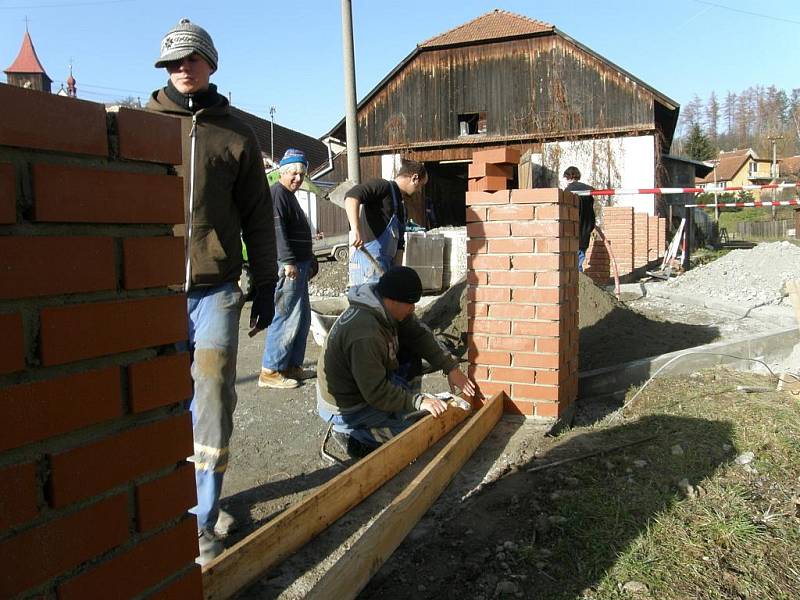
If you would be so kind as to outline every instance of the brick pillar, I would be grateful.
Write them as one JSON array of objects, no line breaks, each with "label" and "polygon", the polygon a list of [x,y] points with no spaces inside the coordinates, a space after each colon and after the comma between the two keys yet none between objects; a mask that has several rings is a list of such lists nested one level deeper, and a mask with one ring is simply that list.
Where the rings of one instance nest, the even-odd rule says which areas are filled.
[{"label": "brick pillar", "polygon": [[183,242],[172,235],[173,226],[183,222],[182,184],[170,165],[181,163],[180,126],[173,118],[124,109],[109,120],[101,104],[0,85],[0,306],[0,418],[4,428],[0,442],[0,597],[31,596],[63,599],[179,593],[182,598],[202,598],[200,571],[193,561],[197,553],[196,520],[186,512],[195,502],[193,467],[184,460],[193,452],[191,421],[184,405],[192,390],[188,354],[175,348],[187,338],[186,296],[169,288],[183,280]]},{"label": "brick pillar", "polygon": [[634,228],[633,232],[634,244],[634,248],[633,265],[634,269],[644,268],[648,265],[649,242],[649,224],[648,219],[649,215],[646,213],[634,213]]},{"label": "brick pillar", "polygon": [[670,230],[668,220],[664,217],[658,217],[659,224],[658,231],[658,257],[659,259],[663,258],[666,253],[667,246],[670,241],[669,232]]},{"label": "brick pillar", "polygon": [[612,275],[610,259],[606,246],[598,234],[590,242],[590,243],[584,263],[584,273],[592,279],[597,285],[606,285]]},{"label": "brick pillar", "polygon": [[485,396],[504,390],[509,398],[505,412],[531,417],[552,418],[560,416],[576,397],[578,365],[577,282],[577,196],[555,189],[467,192],[469,368]]},{"label": "brick pillar", "polygon": [[633,272],[633,236],[634,214],[632,207],[605,207],[603,230],[611,246],[621,278]]}]

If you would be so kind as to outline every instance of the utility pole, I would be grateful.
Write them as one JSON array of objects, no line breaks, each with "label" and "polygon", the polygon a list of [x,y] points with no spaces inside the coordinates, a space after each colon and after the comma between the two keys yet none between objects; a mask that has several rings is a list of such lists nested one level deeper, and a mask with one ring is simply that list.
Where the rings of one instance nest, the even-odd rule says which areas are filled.
[{"label": "utility pole", "polygon": [[[776,151],[776,145],[778,140],[783,140],[784,136],[767,136],[772,145],[772,158],[771,171],[770,173],[773,183],[777,183],[778,173]],[[773,201],[777,201],[778,197],[778,191],[776,187],[772,192]],[[776,208],[773,204],[772,209],[772,219],[776,220]]]},{"label": "utility pole", "polygon": [[353,183],[360,184],[360,167],[358,133],[355,69],[352,18],[352,0],[341,0],[342,20],[345,101],[348,177]]},{"label": "utility pole", "polygon": [[270,135],[270,143],[271,147],[270,154],[270,158],[274,165],[275,164],[274,149],[274,116],[276,111],[276,107],[274,105],[269,107],[269,113],[271,118]]}]

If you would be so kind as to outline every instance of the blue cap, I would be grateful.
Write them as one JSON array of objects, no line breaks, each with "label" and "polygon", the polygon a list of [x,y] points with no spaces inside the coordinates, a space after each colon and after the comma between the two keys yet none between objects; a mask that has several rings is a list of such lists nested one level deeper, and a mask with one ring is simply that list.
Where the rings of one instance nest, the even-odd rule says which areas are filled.
[{"label": "blue cap", "polygon": [[309,163],[303,151],[295,148],[288,148],[279,163],[279,166],[283,166],[294,163],[301,163],[307,168]]}]

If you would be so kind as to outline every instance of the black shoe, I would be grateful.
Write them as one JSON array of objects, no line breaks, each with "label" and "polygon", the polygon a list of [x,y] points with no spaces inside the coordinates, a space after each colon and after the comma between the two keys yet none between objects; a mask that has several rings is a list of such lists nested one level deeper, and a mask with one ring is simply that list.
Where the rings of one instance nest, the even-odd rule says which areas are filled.
[{"label": "black shoe", "polygon": [[349,456],[347,457],[359,459],[365,457],[377,447],[370,446],[356,439],[349,435],[333,430],[330,436],[336,443],[340,449]]}]

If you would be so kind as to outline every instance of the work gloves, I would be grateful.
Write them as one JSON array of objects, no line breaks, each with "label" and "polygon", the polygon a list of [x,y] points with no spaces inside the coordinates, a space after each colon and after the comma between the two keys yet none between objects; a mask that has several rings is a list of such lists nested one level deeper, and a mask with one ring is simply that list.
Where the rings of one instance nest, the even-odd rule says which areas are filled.
[{"label": "work gloves", "polygon": [[275,283],[270,283],[259,286],[255,292],[252,301],[249,336],[252,337],[262,330],[266,329],[272,321],[275,312],[274,305]]}]

